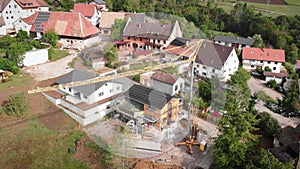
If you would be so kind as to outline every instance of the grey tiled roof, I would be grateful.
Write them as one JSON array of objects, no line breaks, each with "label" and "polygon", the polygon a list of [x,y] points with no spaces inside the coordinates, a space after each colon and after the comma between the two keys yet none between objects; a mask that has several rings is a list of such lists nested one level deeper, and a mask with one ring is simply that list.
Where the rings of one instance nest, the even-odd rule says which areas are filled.
[{"label": "grey tiled roof", "polygon": [[[59,84],[64,84],[72,82],[80,81],[89,79],[97,77],[96,76],[96,74],[89,72],[87,72],[75,69],[75,70],[72,71],[68,73],[61,78],[56,81]],[[106,83],[107,82],[101,82],[97,83],[94,83],[80,86],[74,87],[72,88],[76,91],[83,93],[84,96],[88,96],[90,95]]]},{"label": "grey tiled roof", "polygon": [[204,40],[197,54],[197,56],[195,62],[201,64],[215,68],[220,70],[226,61],[233,49],[232,47],[225,46],[212,43],[210,41],[206,40]]},{"label": "grey tiled roof", "polygon": [[124,93],[124,96],[130,99],[150,106],[151,107],[159,109],[162,109],[172,98],[172,96],[161,92],[157,90],[152,89],[141,85],[134,84],[131,88]]},{"label": "grey tiled roof", "polygon": [[225,36],[217,35],[214,39],[215,41],[219,41],[233,43],[237,43],[242,44],[251,45],[256,41],[253,39],[239,37],[227,36]]},{"label": "grey tiled roof", "polygon": [[130,21],[123,31],[123,36],[126,37],[137,37],[154,39],[167,40],[171,34],[173,27],[173,25],[171,24],[150,23],[137,22]]}]

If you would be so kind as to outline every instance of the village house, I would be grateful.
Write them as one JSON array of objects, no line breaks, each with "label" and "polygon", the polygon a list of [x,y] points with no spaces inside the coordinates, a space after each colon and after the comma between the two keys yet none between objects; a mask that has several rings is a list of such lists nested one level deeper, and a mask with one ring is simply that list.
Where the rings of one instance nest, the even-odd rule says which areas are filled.
[{"label": "village house", "polygon": [[177,21],[173,24],[150,23],[141,22],[137,22],[129,20],[128,21],[123,32],[123,41],[128,43],[122,45],[124,45],[130,50],[143,50],[147,49],[149,50],[156,49],[161,50],[159,49],[164,49],[177,37],[182,37],[182,33],[179,25]]},{"label": "village house", "polygon": [[95,4],[96,5],[98,10],[101,11],[106,11],[107,13],[108,9],[108,8],[105,1],[101,0],[94,0],[89,3],[91,4]]},{"label": "village house", "polygon": [[244,47],[242,51],[242,60],[243,68],[250,70],[254,70],[258,68],[261,68],[264,72],[264,76],[266,76],[266,81],[272,80],[276,80],[278,84],[279,83],[281,82],[282,78],[287,76],[287,74],[288,73],[282,72],[282,65],[285,61],[285,54],[284,50],[277,49],[257,48],[252,48]]},{"label": "village house", "polygon": [[75,3],[77,4],[74,4],[73,12],[79,12],[85,16],[85,18],[95,26],[98,27],[99,25],[99,20],[101,16],[101,8],[100,10],[98,9],[96,4],[79,3]]},{"label": "village house", "polygon": [[73,47],[77,48],[82,49],[100,41],[99,34],[99,30],[86,19],[81,13],[77,12],[36,12],[36,13],[26,18],[21,18],[19,22],[16,23],[16,27],[20,27],[23,30],[29,30],[30,34],[33,38],[41,38],[44,33],[50,30],[54,30],[58,34],[59,38],[59,43],[64,47]]},{"label": "village house", "polygon": [[212,77],[216,77],[220,78],[221,81],[226,81],[230,79],[231,75],[232,75],[238,70],[239,64],[239,60],[236,53],[235,49],[231,47],[215,44],[207,40],[203,40],[203,41],[198,52],[195,60],[194,69],[195,75],[206,78],[211,79]]},{"label": "village house", "polygon": [[[43,93],[46,98],[62,109],[70,116],[82,125],[84,126],[102,118],[107,114],[112,111],[112,107],[115,106],[117,100],[119,96],[122,92],[122,84],[115,81],[105,81],[103,82],[93,83],[70,88],[63,88],[56,91],[51,91]],[[75,69],[62,77],[55,82],[58,84],[64,84],[72,82],[77,82],[85,80],[94,78],[101,75],[83,71]]]},{"label": "village house", "polygon": [[161,71],[158,71],[154,72],[147,72],[143,74],[140,75],[140,83],[143,85],[168,94],[172,96],[177,95],[179,95],[184,89],[184,79],[168,73]]},{"label": "village house", "polygon": [[0,35],[13,34],[17,33],[15,31],[13,23],[19,19],[20,18],[24,18],[29,16],[33,14],[38,11],[49,11],[49,5],[43,0],[1,0],[0,3]]},{"label": "village house", "polygon": [[139,124],[143,123],[147,124],[148,123],[155,126],[159,128],[165,128],[169,125],[176,120],[179,110],[180,110],[181,102],[180,98],[174,97],[168,94],[140,85],[135,84],[129,88],[124,94],[124,98],[118,106],[117,110],[129,119],[135,119]]},{"label": "village house", "polygon": [[217,44],[223,45],[239,49],[240,50],[242,50],[243,47],[251,47],[255,41],[254,39],[238,37],[228,36],[217,35],[214,39],[214,42]]},{"label": "village house", "polygon": [[117,18],[118,19],[124,20],[125,18],[125,14],[127,13],[123,12],[107,12],[103,11],[101,15],[99,27],[100,31],[101,34],[110,35],[112,26]]}]

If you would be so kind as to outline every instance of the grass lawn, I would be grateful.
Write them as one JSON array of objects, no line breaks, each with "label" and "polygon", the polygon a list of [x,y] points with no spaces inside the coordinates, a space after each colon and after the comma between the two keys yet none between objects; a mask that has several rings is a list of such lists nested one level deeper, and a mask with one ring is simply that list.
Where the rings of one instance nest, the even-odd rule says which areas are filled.
[{"label": "grass lawn", "polygon": [[285,0],[286,3],[290,5],[296,5],[300,6],[300,1],[298,0]]},{"label": "grass lawn", "polygon": [[258,91],[260,92],[256,93],[258,98],[259,99],[263,101],[267,104],[270,102],[276,103],[277,105],[277,100],[275,100],[268,95],[264,92],[262,91]]},{"label": "grass lawn", "polygon": [[[41,125],[34,120],[33,120],[20,131],[16,132],[7,130],[0,130],[0,140],[1,144],[0,149],[0,168],[82,168],[80,169],[88,168],[84,161],[74,159],[72,156],[75,152],[76,142],[82,138],[86,134],[82,131],[78,130],[73,127],[63,130],[55,131],[57,130],[51,130]],[[97,150],[93,142],[88,142],[89,146],[95,151]]]},{"label": "grass lawn", "polygon": [[33,78],[28,75],[29,74],[24,73],[21,71],[17,74],[15,74],[7,79],[5,83],[1,83],[1,80],[0,83],[0,91],[4,89],[10,88],[11,87],[20,86],[24,86],[29,84],[33,79]]},{"label": "grass lawn", "polygon": [[51,61],[55,61],[60,59],[69,55],[69,52],[66,50],[61,50],[53,48],[51,48],[48,50],[49,54],[49,60]]}]

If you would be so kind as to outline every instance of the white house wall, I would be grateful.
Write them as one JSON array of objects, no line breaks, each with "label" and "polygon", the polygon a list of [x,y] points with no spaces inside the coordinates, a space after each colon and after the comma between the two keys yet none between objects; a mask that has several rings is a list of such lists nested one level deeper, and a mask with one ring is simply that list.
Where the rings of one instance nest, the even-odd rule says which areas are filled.
[{"label": "white house wall", "polygon": [[237,55],[234,49],[233,49],[231,53],[230,54],[230,55],[225,62],[223,66],[223,70],[222,68],[223,73],[224,81],[226,81],[230,79],[231,75],[232,75],[238,70],[239,64],[239,60]]},{"label": "white house wall", "polygon": [[37,49],[39,50],[35,50],[27,51],[24,55],[24,57],[23,62],[24,66],[29,66],[45,63],[48,61],[48,49]]},{"label": "white house wall", "polygon": [[29,34],[28,35],[30,34],[30,30],[32,26],[33,25],[28,25],[27,23],[23,21],[19,18],[18,20],[13,23],[14,27],[16,31],[17,32],[21,30],[25,31]]},{"label": "white house wall", "polygon": [[99,43],[101,41],[99,36],[97,34],[97,36],[89,38],[90,39],[85,39],[83,42],[83,48],[85,48],[91,46],[96,43]]},{"label": "white house wall", "polygon": [[266,68],[264,67],[268,67],[270,68],[272,72],[276,73],[280,73],[281,65],[282,67],[282,62],[265,61],[255,60],[253,60],[243,59],[243,68],[250,70],[255,70],[258,66],[262,66],[263,71]]},{"label": "white house wall", "polygon": [[[88,103],[92,103],[100,101],[120,93],[122,92],[122,84],[112,83],[107,82],[106,84],[108,85],[104,85],[97,90],[92,94],[89,96],[88,97]],[[102,93],[103,91],[103,95],[101,96],[99,96],[99,93]]]}]

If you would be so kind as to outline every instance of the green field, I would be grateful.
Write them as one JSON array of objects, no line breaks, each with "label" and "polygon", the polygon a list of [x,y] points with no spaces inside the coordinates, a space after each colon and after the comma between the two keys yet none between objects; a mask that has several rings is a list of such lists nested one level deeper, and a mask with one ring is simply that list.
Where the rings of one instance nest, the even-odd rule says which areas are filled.
[{"label": "green field", "polygon": [[[288,5],[269,5],[265,4],[253,3],[247,2],[248,6],[254,7],[257,11],[257,12],[261,11],[263,15],[275,17],[281,15],[286,15],[291,16],[300,15],[300,0],[285,0]],[[217,6],[223,8],[228,14],[232,10],[235,3],[235,1],[229,0],[215,0],[214,2]],[[202,5],[206,5],[207,1],[203,1],[199,3]],[[246,2],[240,1],[241,3],[245,3]]]}]

